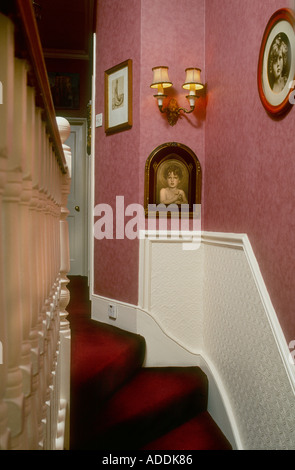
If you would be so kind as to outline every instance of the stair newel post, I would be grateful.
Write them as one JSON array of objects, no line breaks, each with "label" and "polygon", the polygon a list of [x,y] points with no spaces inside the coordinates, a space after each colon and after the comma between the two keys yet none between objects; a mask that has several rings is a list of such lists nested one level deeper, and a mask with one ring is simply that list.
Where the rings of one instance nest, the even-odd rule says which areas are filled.
[{"label": "stair newel post", "polygon": [[[0,129],[0,213],[3,214],[3,195],[6,184],[8,167],[8,158],[12,151],[12,140],[13,136],[11,130],[13,115],[13,109],[11,105],[13,101],[13,95],[14,71],[13,67],[14,61],[14,28],[12,22],[0,13],[0,68],[1,72],[0,77],[1,96],[0,113],[0,120],[1,124]],[[5,277],[4,262],[4,254],[5,248],[3,242],[3,233],[4,229],[2,221],[2,217],[0,217],[0,315],[0,450],[6,450],[10,448],[10,431],[8,427],[8,407],[5,399],[5,395],[7,383],[8,363],[8,339],[7,318],[9,313],[6,307],[6,302],[4,296]]]},{"label": "stair newel post", "polygon": [[65,448],[69,448],[69,418],[70,396],[70,378],[71,336],[70,325],[67,319],[68,313],[66,310],[70,300],[70,294],[67,285],[69,282],[67,275],[70,270],[69,235],[67,218],[69,213],[67,206],[68,198],[70,192],[71,178],[71,152],[70,147],[65,144],[70,134],[70,123],[65,119],[57,116],[57,123],[66,160],[67,166],[67,173],[62,175],[61,190],[60,237],[60,297],[59,301],[60,315],[60,398],[67,403],[67,411],[65,437]]}]

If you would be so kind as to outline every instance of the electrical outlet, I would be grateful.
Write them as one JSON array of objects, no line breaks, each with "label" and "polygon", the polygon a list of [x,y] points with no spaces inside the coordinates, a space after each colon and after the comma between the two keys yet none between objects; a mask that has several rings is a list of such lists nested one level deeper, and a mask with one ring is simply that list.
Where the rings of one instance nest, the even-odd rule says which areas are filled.
[{"label": "electrical outlet", "polygon": [[108,314],[109,318],[114,319],[118,318],[117,317],[117,306],[114,304],[109,304],[108,307]]}]

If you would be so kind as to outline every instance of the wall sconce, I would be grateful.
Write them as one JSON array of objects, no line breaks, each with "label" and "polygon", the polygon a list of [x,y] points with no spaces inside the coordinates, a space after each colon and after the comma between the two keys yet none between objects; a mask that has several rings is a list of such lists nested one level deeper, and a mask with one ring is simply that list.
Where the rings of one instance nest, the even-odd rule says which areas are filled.
[{"label": "wall sconce", "polygon": [[190,109],[188,110],[178,107],[177,101],[173,98],[170,99],[167,107],[163,109],[163,101],[168,96],[164,94],[164,89],[172,86],[173,85],[168,76],[168,67],[164,66],[153,68],[153,82],[150,86],[157,89],[158,93],[154,95],[158,102],[158,106],[161,113],[166,113],[168,121],[171,126],[175,126],[181,111],[188,114],[194,111],[195,107],[195,101],[199,96],[196,91],[202,90],[204,86],[201,82],[201,70],[198,68],[188,68],[185,70],[186,74],[185,82],[182,86],[184,89],[189,90],[189,95],[186,96],[190,105]]}]

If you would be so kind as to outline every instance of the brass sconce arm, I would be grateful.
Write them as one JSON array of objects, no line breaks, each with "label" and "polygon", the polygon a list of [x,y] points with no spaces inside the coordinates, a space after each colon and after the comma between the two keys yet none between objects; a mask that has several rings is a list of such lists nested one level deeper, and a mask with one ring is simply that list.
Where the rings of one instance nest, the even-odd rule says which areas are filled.
[{"label": "brass sconce arm", "polygon": [[160,112],[164,114],[166,113],[168,122],[171,126],[174,126],[177,122],[178,119],[181,112],[182,111],[187,114],[189,114],[193,112],[196,106],[192,105],[191,105],[189,110],[186,109],[182,107],[178,107],[177,101],[173,98],[172,97],[169,101],[168,105],[164,108],[163,105],[158,105]]},{"label": "brass sconce arm", "polygon": [[158,90],[158,94],[154,95],[158,102],[158,107],[161,113],[166,113],[168,121],[171,126],[175,125],[182,110],[185,114],[189,114],[193,112],[195,108],[195,100],[198,98],[197,91],[202,90],[205,86],[201,83],[200,76],[201,70],[197,68],[186,68],[186,80],[182,88],[189,90],[189,95],[186,96],[190,105],[190,109],[188,110],[182,107],[179,107],[175,99],[171,98],[166,108],[163,107],[163,100],[168,96],[164,94],[164,89],[172,86],[172,82],[170,82],[168,75],[168,67],[161,67],[153,67],[154,79],[151,88],[155,88]]}]

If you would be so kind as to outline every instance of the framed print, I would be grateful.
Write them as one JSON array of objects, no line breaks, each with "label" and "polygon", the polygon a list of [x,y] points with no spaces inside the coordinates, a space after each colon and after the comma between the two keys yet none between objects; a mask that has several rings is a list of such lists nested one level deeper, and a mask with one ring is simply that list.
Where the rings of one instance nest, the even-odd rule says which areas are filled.
[{"label": "framed print", "polygon": [[200,163],[197,157],[190,148],[180,143],[173,142],[163,144],[156,148],[149,156],[146,162],[145,169],[145,215],[148,216],[154,211],[154,207],[157,206],[156,216],[158,216],[160,204],[165,208],[174,205],[178,216],[180,206],[185,205],[189,217],[193,217],[194,208],[194,204],[201,204],[201,196],[202,176]]},{"label": "framed print", "polygon": [[80,75],[77,73],[71,73],[49,72],[48,75],[54,105],[56,109],[73,109],[71,110],[79,109],[80,103]]},{"label": "framed print", "polygon": [[130,59],[110,69],[105,72],[105,130],[106,134],[111,134],[129,129],[132,127],[132,60]]},{"label": "framed print", "polygon": [[294,87],[295,71],[295,52],[294,13],[288,9],[282,9],[275,12],[270,19],[266,27],[263,37],[260,50],[258,66],[258,88],[261,101],[267,112],[274,116],[279,116],[286,112],[291,106],[290,97],[290,93]]}]

